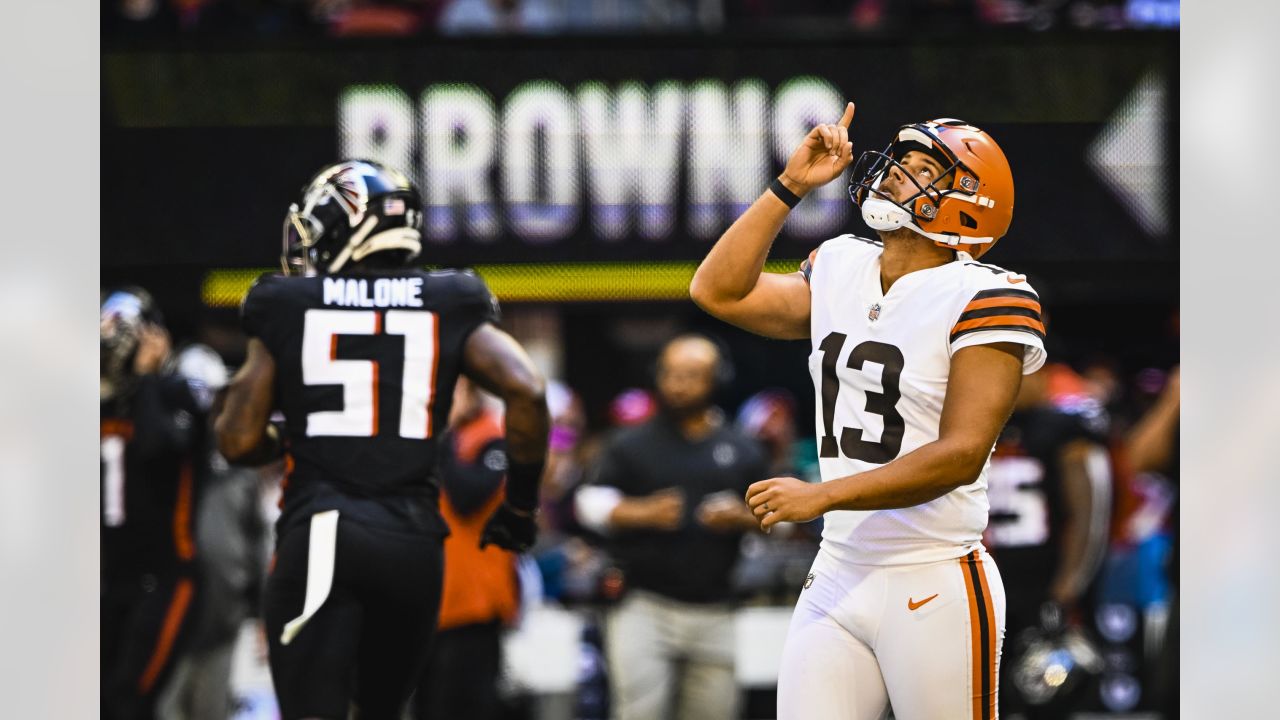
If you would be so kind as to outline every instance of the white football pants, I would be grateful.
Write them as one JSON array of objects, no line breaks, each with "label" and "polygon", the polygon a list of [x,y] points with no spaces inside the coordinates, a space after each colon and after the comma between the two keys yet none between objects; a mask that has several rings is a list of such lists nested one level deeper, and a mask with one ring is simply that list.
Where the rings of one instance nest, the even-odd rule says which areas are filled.
[{"label": "white football pants", "polygon": [[820,549],[798,602],[785,640],[778,687],[778,719],[783,720],[868,720],[885,718],[891,705],[897,720],[996,720],[999,657],[1005,629],[1005,596],[999,572],[986,552],[978,549],[960,558],[927,564],[873,567],[839,562]]}]

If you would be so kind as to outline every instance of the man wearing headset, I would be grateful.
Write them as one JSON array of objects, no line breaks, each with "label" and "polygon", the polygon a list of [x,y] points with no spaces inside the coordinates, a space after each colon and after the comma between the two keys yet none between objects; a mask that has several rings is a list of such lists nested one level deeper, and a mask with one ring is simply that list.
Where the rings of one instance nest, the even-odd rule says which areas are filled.
[{"label": "man wearing headset", "polygon": [[716,385],[725,381],[728,364],[715,343],[702,336],[684,335],[671,340],[660,353],[655,381],[660,412],[642,424],[621,430],[608,441],[586,487],[579,490],[574,502],[579,523],[607,537],[610,552],[622,571],[627,595],[608,615],[605,643],[609,664],[614,716],[622,720],[685,718],[708,720],[737,718],[737,693],[734,677],[734,627],[730,599],[731,578],[742,534],[757,526],[741,495],[750,484],[767,476],[766,459],[756,443],[727,424],[712,402]]},{"label": "man wearing headset", "polygon": [[1045,361],[1039,298],[1022,275],[975,261],[1006,233],[1013,216],[1014,188],[1009,162],[990,135],[960,120],[942,119],[903,125],[884,150],[863,152],[850,177],[850,195],[879,239],[847,235],[825,241],[794,274],[763,273],[764,260],[790,209],[808,192],[841,176],[854,159],[848,131],[855,109],[849,102],[839,122],[813,127],[772,185],[719,239],[692,279],[691,297],[710,314],[754,332],[776,338],[811,339],[821,484],[780,476],[751,485],[747,500],[763,527],[824,517],[823,542],[792,619],[783,653],[778,692],[778,718],[884,718],[891,705],[898,720],[941,718],[988,720],[997,717],[997,673],[1005,610],[1001,578],[980,540],[988,518],[986,477],[990,454],[1017,396],[1022,374],[1034,373]]}]

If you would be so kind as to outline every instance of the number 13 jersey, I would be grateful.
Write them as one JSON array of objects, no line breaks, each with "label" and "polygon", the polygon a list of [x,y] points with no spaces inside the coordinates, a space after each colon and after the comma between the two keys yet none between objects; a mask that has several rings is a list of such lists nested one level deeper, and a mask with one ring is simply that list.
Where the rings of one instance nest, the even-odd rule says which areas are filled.
[{"label": "number 13 jersey", "polygon": [[[1044,333],[1038,297],[1023,276],[978,262],[961,250],[952,263],[907,274],[896,281],[887,294],[881,291],[880,264],[883,243],[848,235],[824,242],[801,267],[811,291],[811,354],[808,362],[816,394],[816,425],[820,471],[823,482],[872,470],[937,439],[953,353],[971,345],[1006,342],[1024,345],[1023,374],[1030,374],[1045,364]],[[977,480],[921,505],[888,510],[827,512],[824,519],[822,547],[841,561],[869,565],[926,563],[958,558],[979,547],[988,516],[986,463]]]}]

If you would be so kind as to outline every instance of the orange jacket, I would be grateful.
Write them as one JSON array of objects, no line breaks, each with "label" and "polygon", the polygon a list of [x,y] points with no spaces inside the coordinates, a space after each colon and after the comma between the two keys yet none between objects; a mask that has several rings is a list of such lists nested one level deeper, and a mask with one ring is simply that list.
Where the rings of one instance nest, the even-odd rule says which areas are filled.
[{"label": "orange jacket", "polygon": [[[448,494],[442,486],[440,504],[441,512],[451,531],[444,544],[444,579],[439,624],[441,630],[467,625],[499,621],[509,624],[517,615],[519,597],[514,554],[492,545],[481,551],[479,544],[485,524],[504,498],[504,491],[500,486],[478,511],[466,517],[461,516],[450,501]],[[490,442],[503,436],[503,425],[495,415],[485,413],[455,429],[452,435],[452,450],[461,466],[481,462],[480,451]]]}]

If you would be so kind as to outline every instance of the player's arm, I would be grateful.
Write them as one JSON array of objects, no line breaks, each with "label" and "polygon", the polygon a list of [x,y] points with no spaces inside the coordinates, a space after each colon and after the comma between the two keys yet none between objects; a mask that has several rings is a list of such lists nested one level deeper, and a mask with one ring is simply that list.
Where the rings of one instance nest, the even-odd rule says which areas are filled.
[{"label": "player's arm", "polygon": [[771,246],[789,211],[789,207],[770,191],[766,191],[722,236],[700,265],[690,285],[690,296],[696,304],[708,313],[726,322],[764,336],[779,339],[802,339],[809,337],[810,292],[808,284],[799,272],[784,274],[763,272],[763,268]]},{"label": "player's arm", "polygon": [[601,535],[606,535],[612,532],[643,529],[674,530],[680,526],[684,512],[684,494],[678,487],[666,488],[645,496],[628,497],[614,486],[593,484],[578,489],[574,498],[575,515],[583,526]]},{"label": "player's arm", "polygon": [[1077,439],[1067,444],[1058,455],[1065,513],[1061,543],[1061,561],[1049,589],[1051,598],[1059,604],[1070,605],[1080,596],[1099,567],[1105,551],[1110,517],[1111,478],[1106,449],[1097,443],[1086,439]]},{"label": "player's arm", "polygon": [[[763,268],[771,246],[790,209],[773,191],[766,191],[724,233],[700,265],[690,285],[690,295],[694,302],[711,315],[742,328],[765,336],[782,339],[801,339],[809,336],[810,296],[808,284],[800,273],[781,274],[765,273]],[[848,140],[848,128],[854,113],[853,103],[849,103],[840,122],[816,126],[793,154],[779,179],[790,192],[800,197],[840,176],[852,159],[852,145]]]},{"label": "player's arm", "polygon": [[220,453],[231,463],[246,465],[263,465],[276,459],[282,451],[282,441],[277,427],[268,423],[274,402],[275,362],[265,344],[259,338],[253,337],[248,340],[246,361],[229,383],[223,404],[215,422],[215,430]]},{"label": "player's arm", "polygon": [[820,484],[811,484],[792,478],[774,478],[753,484],[748,491],[748,503],[765,530],[780,521],[805,522],[831,510],[872,510],[908,507],[925,503],[976,480],[987,460],[1000,431],[1010,415],[1020,385],[1024,345],[1008,342],[969,346],[954,352],[940,423],[939,438],[876,469]]},{"label": "player's arm", "polygon": [[608,441],[589,468],[589,480],[574,491],[574,515],[580,525],[600,535],[608,535],[617,532],[645,529],[672,530],[678,528],[684,516],[684,493],[679,487],[668,487],[646,495],[634,494],[638,487],[634,475],[634,463],[628,461],[616,435]]},{"label": "player's arm", "polygon": [[507,492],[507,503],[521,512],[532,513],[538,505],[538,488],[546,457],[549,428],[549,416],[545,398],[545,380],[525,351],[511,336],[486,321],[470,334],[464,346],[462,368],[466,376],[504,401],[506,444],[509,461]]}]

